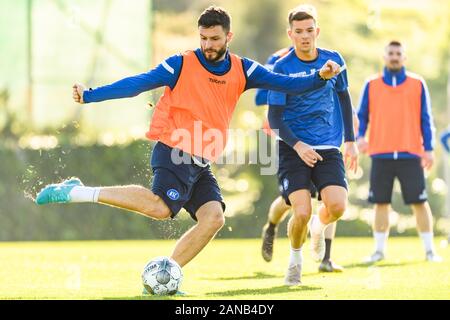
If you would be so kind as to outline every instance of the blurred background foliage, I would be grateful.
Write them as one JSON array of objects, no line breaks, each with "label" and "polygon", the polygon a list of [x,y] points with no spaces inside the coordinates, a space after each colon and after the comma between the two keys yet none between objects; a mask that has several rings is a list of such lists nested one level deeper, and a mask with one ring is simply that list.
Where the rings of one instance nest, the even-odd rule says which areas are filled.
[{"label": "blurred background foliage", "polygon": [[[0,240],[167,238],[177,237],[193,224],[187,213],[180,213],[176,221],[158,222],[103,206],[84,204],[37,207],[31,200],[44,184],[60,181],[70,176],[79,176],[86,185],[139,184],[150,187],[152,177],[149,161],[153,144],[143,138],[153,111],[148,102],[155,104],[163,89],[141,94],[137,97],[79,106],[71,101],[71,86],[75,81],[94,87],[113,82],[126,76],[148,71],[168,56],[198,46],[197,17],[202,10],[214,2],[203,0],[133,0],[132,5],[126,0],[67,1],[61,0],[0,0],[0,162]],[[318,8],[320,29],[319,46],[339,51],[347,62],[353,105],[357,108],[361,89],[367,77],[381,70],[383,47],[389,40],[396,39],[405,44],[408,59],[406,68],[423,76],[430,90],[436,127],[438,135],[449,123],[447,92],[450,64],[450,4],[446,1],[388,0],[318,0],[308,2]],[[259,237],[270,203],[278,194],[276,176],[261,176],[259,165],[214,165],[227,205],[227,222],[218,237]],[[303,2],[267,0],[221,0],[213,3],[225,7],[232,16],[234,39],[230,45],[232,52],[264,63],[270,54],[291,44],[286,35],[288,10]],[[337,229],[338,235],[353,236],[370,236],[373,213],[367,201],[370,159],[362,155],[358,173],[349,177],[350,186],[349,209]],[[440,145],[436,145],[436,166],[427,175],[428,193],[436,224],[436,234],[449,230],[448,209],[444,202],[449,189],[444,181],[446,157]],[[241,97],[232,122],[232,128],[259,129],[265,117],[266,107],[254,107],[254,90],[249,90]],[[415,221],[409,208],[402,203],[398,182],[394,191],[391,234],[415,235]],[[286,235],[284,223],[279,234]],[[255,146],[249,146],[246,152],[250,153]]]}]

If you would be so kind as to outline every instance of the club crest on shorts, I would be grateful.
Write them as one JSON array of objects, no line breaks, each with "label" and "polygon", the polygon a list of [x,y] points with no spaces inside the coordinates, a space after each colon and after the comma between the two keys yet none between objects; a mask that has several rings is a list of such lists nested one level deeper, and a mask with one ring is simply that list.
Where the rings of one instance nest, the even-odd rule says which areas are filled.
[{"label": "club crest on shorts", "polygon": [[289,185],[289,181],[286,177],[284,180],[283,178],[283,187],[286,192],[287,190]]},{"label": "club crest on shorts", "polygon": [[180,196],[179,192],[175,189],[169,189],[166,194],[167,194],[168,197],[172,200],[178,200]]}]

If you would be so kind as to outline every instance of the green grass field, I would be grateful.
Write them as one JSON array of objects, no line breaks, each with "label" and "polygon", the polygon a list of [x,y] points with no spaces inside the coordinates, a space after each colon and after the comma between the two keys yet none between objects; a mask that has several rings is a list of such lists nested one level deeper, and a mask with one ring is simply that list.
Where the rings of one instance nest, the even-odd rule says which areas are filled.
[{"label": "green grass field", "polygon": [[[393,238],[389,240],[387,260],[375,266],[367,266],[360,263],[361,259],[371,252],[373,245],[371,238],[337,238],[334,243],[332,258],[347,268],[343,274],[325,274],[317,272],[317,264],[310,259],[308,241],[304,251],[303,285],[291,288],[283,286],[283,279],[288,257],[288,243],[286,239],[277,239],[273,262],[267,263],[260,257],[260,240],[215,240],[192,262],[184,268],[184,278],[182,289],[189,295],[181,297],[166,297],[162,299],[335,299],[450,299],[450,247],[443,248],[439,244],[443,239],[435,239],[438,252],[444,259],[443,263],[425,263],[422,245],[418,238]],[[147,261],[154,257],[170,254],[175,241],[105,241],[0,243],[0,299],[154,299],[158,297],[141,297],[140,273]]]}]

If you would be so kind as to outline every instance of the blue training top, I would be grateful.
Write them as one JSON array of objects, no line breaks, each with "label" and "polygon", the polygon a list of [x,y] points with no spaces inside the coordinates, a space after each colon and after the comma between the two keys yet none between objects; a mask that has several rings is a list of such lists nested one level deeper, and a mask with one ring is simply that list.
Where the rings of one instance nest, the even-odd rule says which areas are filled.
[{"label": "blue training top", "polygon": [[[337,93],[346,91],[348,86],[347,71],[344,69],[338,76],[330,79],[326,85],[320,88],[298,95],[291,95],[275,91],[269,91],[268,100],[270,108],[277,107],[284,107],[283,120],[298,139],[317,149],[334,148],[339,148],[343,140],[343,122]],[[318,48],[318,54],[317,58],[311,61],[304,61],[298,58],[294,50],[276,62],[274,68],[274,72],[300,77],[309,75],[317,71],[325,64],[327,60],[332,60],[339,64],[341,67],[345,66],[345,62],[339,52]]]}]

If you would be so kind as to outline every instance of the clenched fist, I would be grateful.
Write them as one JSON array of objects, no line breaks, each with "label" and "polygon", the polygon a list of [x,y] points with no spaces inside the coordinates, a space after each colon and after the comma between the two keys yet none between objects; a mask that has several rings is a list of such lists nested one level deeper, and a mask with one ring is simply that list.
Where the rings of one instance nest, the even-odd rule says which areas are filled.
[{"label": "clenched fist", "polygon": [[331,60],[328,60],[322,67],[319,72],[319,74],[322,78],[326,79],[330,79],[340,73],[340,65],[335,62]]},{"label": "clenched fist", "polygon": [[86,90],[84,85],[79,84],[74,84],[73,87],[73,97],[74,101],[82,104],[84,103],[83,96],[84,91]]}]

